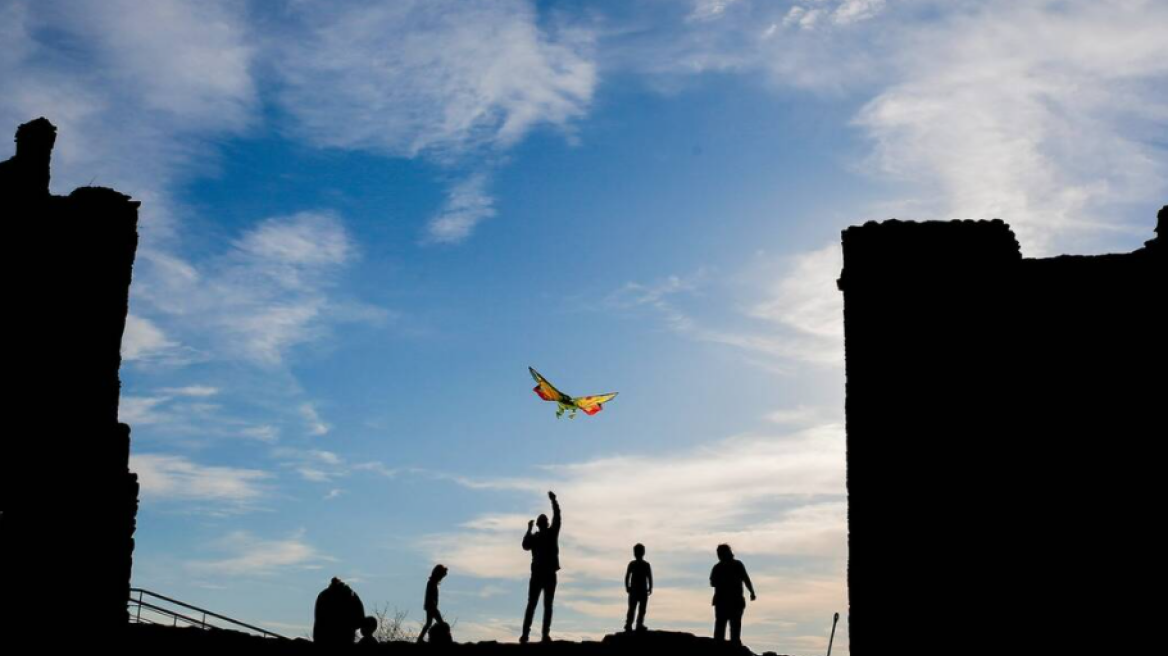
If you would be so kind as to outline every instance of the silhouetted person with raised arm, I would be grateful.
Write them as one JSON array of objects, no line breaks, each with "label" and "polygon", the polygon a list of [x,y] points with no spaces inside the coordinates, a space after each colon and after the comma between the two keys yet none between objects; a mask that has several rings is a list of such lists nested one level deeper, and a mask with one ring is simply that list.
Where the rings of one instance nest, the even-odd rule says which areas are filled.
[{"label": "silhouetted person with raised arm", "polygon": [[735,558],[729,545],[722,544],[717,547],[718,562],[711,571],[710,584],[715,590],[712,604],[715,609],[715,640],[724,642],[726,626],[729,622],[732,644],[741,645],[741,625],[746,603],[743,591],[743,585],[750,593],[751,602],[756,600],[755,592],[744,565]]},{"label": "silhouetted person with raised arm", "polygon": [[416,642],[421,643],[435,622],[441,623],[444,621],[439,610],[439,585],[449,572],[445,566],[438,564],[433,569],[426,587],[424,602],[424,610],[426,614],[426,619]]},{"label": "silhouetted person with raised arm", "polygon": [[315,606],[313,636],[314,643],[327,648],[352,647],[357,632],[365,622],[365,615],[363,605],[356,593],[347,585],[338,578],[334,577],[327,588],[318,595]]},{"label": "silhouetted person with raised arm", "polygon": [[[561,527],[561,511],[555,493],[549,491],[548,495],[553,508],[553,517],[550,526],[546,515],[541,514],[536,521],[529,521],[527,532],[523,539],[522,548],[532,553],[531,575],[528,599],[520,643],[528,642],[535,609],[541,594],[543,595],[543,607],[542,642],[550,641],[550,630],[557,579],[557,573],[560,568],[558,540]],[[536,534],[532,532],[533,525],[537,525],[540,530]]]},{"label": "silhouetted person with raised arm", "polygon": [[646,550],[643,544],[638,543],[634,548],[634,560],[630,562],[627,568],[625,578],[625,585],[628,596],[628,609],[624,631],[631,631],[633,626],[634,614],[636,614],[636,630],[641,631],[645,630],[644,621],[648,598],[652,594],[653,584],[653,579],[651,567],[648,561],[644,560]]}]

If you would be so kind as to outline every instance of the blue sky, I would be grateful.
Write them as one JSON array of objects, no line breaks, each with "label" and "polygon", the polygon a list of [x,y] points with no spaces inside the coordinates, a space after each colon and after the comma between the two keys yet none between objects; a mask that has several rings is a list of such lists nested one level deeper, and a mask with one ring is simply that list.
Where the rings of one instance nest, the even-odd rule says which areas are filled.
[{"label": "blue sky", "polygon": [[[282,2],[228,0],[0,0],[0,124],[11,127],[42,114],[59,126],[52,187],[57,194],[87,183],[112,186],[143,201],[141,235],[124,352],[122,418],[134,427],[133,465],[143,483],[133,583],[294,635],[309,631],[313,598],[334,574],[350,581],[366,603],[407,609],[418,620],[426,575],[436,561],[450,567],[442,602],[459,640],[517,638],[527,566],[519,544],[527,520],[547,510],[545,491],[557,490],[565,510],[564,566],[555,631],[561,637],[599,637],[623,622],[621,574],[635,542],[645,542],[660,584],[647,615],[650,626],[706,633],[712,621],[706,579],[718,542],[730,542],[754,575],[760,600],[747,610],[745,636],[755,649],[807,655],[825,649],[832,613],[846,611],[846,531],[839,230],[870,218],[1002,218],[1013,224],[1028,255],[1132,250],[1150,237],[1155,212],[1165,201],[1168,5],[1149,1],[746,0]],[[530,391],[529,364],[570,393],[621,392],[601,415],[561,421]]]}]

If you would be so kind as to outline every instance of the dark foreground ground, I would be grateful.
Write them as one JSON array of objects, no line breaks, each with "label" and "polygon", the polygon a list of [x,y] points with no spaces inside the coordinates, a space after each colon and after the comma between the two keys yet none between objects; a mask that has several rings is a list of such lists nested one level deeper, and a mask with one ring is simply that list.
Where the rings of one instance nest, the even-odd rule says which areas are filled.
[{"label": "dark foreground ground", "polygon": [[[492,642],[455,644],[447,647],[434,647],[403,642],[383,643],[369,649],[353,648],[341,653],[352,654],[397,654],[415,656],[452,654],[458,656],[637,656],[665,654],[681,656],[754,656],[750,650],[717,643],[712,639],[684,633],[651,631],[638,634],[616,634],[607,636],[600,642],[554,642],[547,644],[533,643],[526,645]],[[229,654],[296,656],[330,653],[305,640],[273,640],[225,630],[208,631],[195,628],[179,628],[150,625],[129,625],[128,650],[129,654],[180,656],[191,654],[202,656],[225,656]]]}]

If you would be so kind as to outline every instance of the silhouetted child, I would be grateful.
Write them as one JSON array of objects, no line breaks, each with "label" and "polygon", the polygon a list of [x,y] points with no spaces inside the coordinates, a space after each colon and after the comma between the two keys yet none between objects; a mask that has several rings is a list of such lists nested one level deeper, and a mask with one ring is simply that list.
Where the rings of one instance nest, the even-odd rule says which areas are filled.
[{"label": "silhouetted child", "polygon": [[360,631],[362,636],[358,643],[358,647],[362,649],[367,649],[375,646],[379,644],[377,640],[374,636],[378,626],[378,621],[376,617],[368,616],[363,621]]},{"label": "silhouetted child", "polygon": [[646,548],[641,543],[634,546],[635,559],[630,562],[626,571],[625,584],[628,595],[628,611],[624,631],[631,631],[635,612],[638,631],[645,630],[644,620],[648,598],[652,594],[653,584],[652,572],[650,563],[644,560]]},{"label": "silhouetted child", "polygon": [[444,623],[439,607],[439,595],[438,586],[448,573],[448,569],[439,563],[434,568],[427,584],[424,603],[424,609],[426,613],[425,623],[418,637],[417,642],[422,643],[427,633],[435,622]]}]

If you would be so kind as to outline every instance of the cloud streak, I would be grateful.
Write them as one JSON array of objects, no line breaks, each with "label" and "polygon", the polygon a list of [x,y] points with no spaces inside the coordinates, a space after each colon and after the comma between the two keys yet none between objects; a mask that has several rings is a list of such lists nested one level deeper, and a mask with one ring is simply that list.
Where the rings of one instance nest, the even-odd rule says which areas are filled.
[{"label": "cloud streak", "polygon": [[496,215],[493,198],[487,190],[489,180],[487,174],[479,172],[458,183],[449,189],[447,198],[439,213],[430,220],[427,229],[427,241],[436,243],[449,244],[459,243],[467,239],[479,223]]},{"label": "cloud streak", "polygon": [[358,256],[355,244],[338,216],[327,212],[303,212],[292,215],[265,219],[237,238],[225,253],[198,267],[172,257],[148,256],[143,266],[151,274],[136,284],[137,298],[172,326],[171,331],[193,342],[206,340],[199,350],[206,359],[240,358],[262,366],[280,365],[292,349],[327,335],[331,324],[349,317],[378,320],[385,314],[374,308],[361,307],[365,312],[342,312],[343,306],[330,296],[341,272]]},{"label": "cloud streak", "polygon": [[[721,313],[722,319],[716,322],[696,313],[680,308],[680,298],[699,295],[710,279],[710,271],[703,269],[690,276],[673,275],[653,284],[629,283],[606,298],[605,307],[623,311],[648,308],[660,315],[669,329],[689,339],[731,346],[759,358],[759,362],[784,371],[796,362],[837,368],[843,364],[843,299],[835,284],[843,265],[839,245],[831,244],[821,249],[787,257],[776,275],[774,270],[751,275],[751,279],[769,278],[774,281],[758,293],[760,297],[735,313]],[[726,316],[738,319],[733,322],[726,322]]]},{"label": "cloud streak", "polygon": [[300,33],[281,47],[278,65],[283,82],[282,103],[295,121],[294,131],[319,145],[405,156],[454,154],[482,146],[507,147],[541,124],[564,127],[587,110],[596,82],[596,70],[588,58],[589,36],[569,29],[554,34],[538,25],[535,7],[525,0],[484,1],[405,1],[390,3],[357,2],[341,10],[334,6],[302,7]]},{"label": "cloud streak", "polygon": [[188,571],[199,576],[234,577],[270,577],[287,571],[320,569],[324,564],[336,560],[321,553],[304,539],[305,531],[301,530],[284,539],[263,539],[245,531],[236,531],[229,534],[212,547],[217,550],[227,552],[229,556],[219,559],[190,562],[187,566]]},{"label": "cloud streak", "polygon": [[143,501],[147,503],[179,502],[198,505],[206,504],[211,507],[227,510],[242,511],[250,508],[267,495],[266,485],[273,477],[270,473],[253,469],[203,465],[181,456],[154,454],[135,454],[131,456],[130,469],[138,474]]}]

